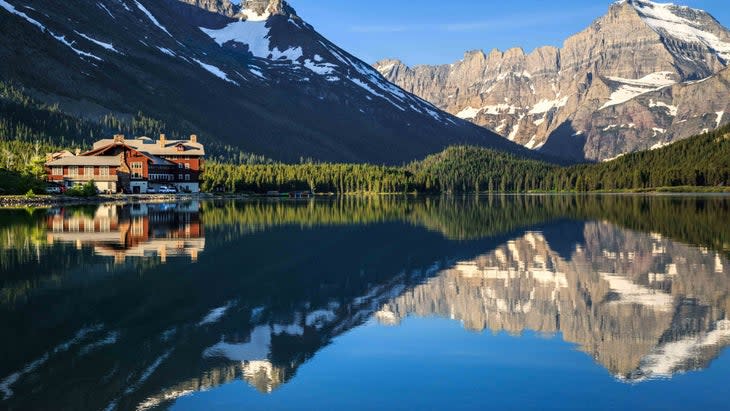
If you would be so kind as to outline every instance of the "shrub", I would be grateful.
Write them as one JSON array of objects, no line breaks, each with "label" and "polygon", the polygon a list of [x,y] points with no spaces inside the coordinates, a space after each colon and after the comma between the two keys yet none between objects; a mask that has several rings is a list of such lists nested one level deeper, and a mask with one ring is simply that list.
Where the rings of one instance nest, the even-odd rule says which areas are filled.
[{"label": "shrub", "polygon": [[97,190],[95,185],[93,181],[91,181],[79,186],[75,186],[68,189],[66,193],[68,196],[77,197],[93,197],[97,195]]}]

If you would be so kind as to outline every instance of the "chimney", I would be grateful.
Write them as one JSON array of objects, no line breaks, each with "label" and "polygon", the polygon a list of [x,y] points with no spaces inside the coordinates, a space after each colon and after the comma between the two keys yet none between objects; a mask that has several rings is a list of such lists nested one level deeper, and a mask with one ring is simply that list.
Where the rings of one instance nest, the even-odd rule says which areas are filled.
[{"label": "chimney", "polygon": [[116,143],[122,143],[124,142],[125,136],[122,134],[118,134],[114,135],[113,141]]},{"label": "chimney", "polygon": [[75,151],[75,155],[78,156],[81,154],[81,150],[78,148],[76,148]]},{"label": "chimney", "polygon": [[160,134],[159,139],[159,146],[161,147],[165,147],[166,143],[166,135],[164,134]]},{"label": "chimney", "polygon": [[198,141],[198,136],[196,134],[192,134],[191,136],[190,134],[190,142],[193,143],[197,143]]}]

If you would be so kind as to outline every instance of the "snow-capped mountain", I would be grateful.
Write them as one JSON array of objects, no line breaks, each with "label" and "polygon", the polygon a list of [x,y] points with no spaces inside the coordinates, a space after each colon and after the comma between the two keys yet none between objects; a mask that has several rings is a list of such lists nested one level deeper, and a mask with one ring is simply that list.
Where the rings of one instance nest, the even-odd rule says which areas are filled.
[{"label": "snow-capped mountain", "polygon": [[295,161],[305,156],[320,160],[398,163],[415,159],[457,143],[477,144],[520,153],[524,149],[442,111],[385,80],[380,73],[320,35],[282,0],[248,0],[236,5],[227,0],[81,0],[67,3],[44,0],[0,0],[0,71],[3,81],[21,85],[32,97],[58,106],[62,111],[96,120],[109,113],[124,119],[141,112],[181,131],[201,134],[202,138],[281,160]]},{"label": "snow-capped mountain", "polygon": [[541,47],[528,54],[518,48],[505,51],[492,50],[489,54],[479,51],[468,52],[461,61],[450,65],[408,67],[396,60],[383,60],[374,66],[391,81],[451,113],[485,127],[529,148],[578,159],[605,160],[630,152],[654,148],[716,127],[730,121],[730,109],[727,65],[730,60],[730,32],[705,11],[682,6],[639,0],[625,0],[611,4],[608,12],[583,31],[567,39],[562,48]]}]

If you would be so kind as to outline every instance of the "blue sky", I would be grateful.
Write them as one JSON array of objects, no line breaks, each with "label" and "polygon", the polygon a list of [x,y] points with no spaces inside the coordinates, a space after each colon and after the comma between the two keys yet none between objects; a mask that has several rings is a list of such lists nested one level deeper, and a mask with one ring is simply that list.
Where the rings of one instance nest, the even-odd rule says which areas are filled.
[{"label": "blue sky", "polygon": [[[465,50],[522,47],[528,51],[543,45],[560,46],[565,38],[587,27],[593,20],[606,12],[612,0],[562,0],[558,1],[536,0],[378,0],[356,1],[330,0],[288,0],[301,16],[321,33],[342,47],[369,63],[388,57],[398,58],[410,65],[451,63],[460,59]],[[707,10],[726,26],[730,26],[730,2],[726,0],[673,0],[677,3]]]}]

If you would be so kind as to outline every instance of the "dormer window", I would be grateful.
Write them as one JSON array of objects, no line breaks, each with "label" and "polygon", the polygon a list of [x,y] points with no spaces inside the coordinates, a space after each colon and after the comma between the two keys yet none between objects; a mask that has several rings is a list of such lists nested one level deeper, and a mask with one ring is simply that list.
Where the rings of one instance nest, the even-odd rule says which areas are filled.
[{"label": "dormer window", "polygon": [[176,147],[177,151],[181,152],[184,151],[185,151],[185,149],[184,145],[177,145]]}]

